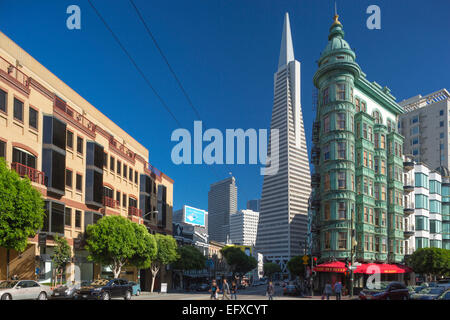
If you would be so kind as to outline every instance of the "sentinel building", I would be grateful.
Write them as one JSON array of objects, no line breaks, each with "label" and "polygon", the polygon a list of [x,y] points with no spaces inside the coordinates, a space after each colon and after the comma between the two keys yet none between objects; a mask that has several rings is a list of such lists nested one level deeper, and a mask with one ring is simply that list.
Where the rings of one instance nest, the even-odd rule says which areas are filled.
[{"label": "sentinel building", "polygon": [[[307,230],[308,199],[311,191],[310,180],[310,170],[301,109],[300,88],[300,62],[295,60],[289,18],[286,12],[284,23],[278,67],[277,71],[274,75],[274,97],[271,124],[271,130],[279,129],[279,163],[278,172],[273,175],[265,175],[263,184],[259,225],[256,244],[257,250],[263,254],[266,260],[279,264],[283,273],[287,273],[286,264],[290,258],[300,254],[300,244],[305,241]],[[271,145],[277,142],[271,134],[269,144]]]}]

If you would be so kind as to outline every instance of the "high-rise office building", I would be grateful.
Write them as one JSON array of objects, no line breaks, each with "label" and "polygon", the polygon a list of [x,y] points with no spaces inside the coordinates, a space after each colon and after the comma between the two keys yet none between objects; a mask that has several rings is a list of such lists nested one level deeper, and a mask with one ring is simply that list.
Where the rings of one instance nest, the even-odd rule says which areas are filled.
[{"label": "high-rise office building", "polygon": [[229,242],[229,226],[230,214],[237,212],[237,188],[234,176],[215,183],[211,185],[208,194],[208,227],[209,239],[215,241],[225,243]]},{"label": "high-rise office building", "polygon": [[312,176],[313,195],[311,205],[315,212],[314,231],[316,235],[313,243],[320,255],[320,262],[349,259],[353,256],[359,262],[387,262],[398,263],[404,261],[403,196],[403,138],[397,131],[397,117],[404,111],[397,103],[387,87],[383,88],[375,82],[369,82],[360,67],[355,61],[356,55],[344,38],[343,26],[336,15],[328,37],[328,43],[318,61],[318,69],[313,77],[314,84],[318,91],[318,101],[316,118],[313,127],[313,136],[312,161],[315,167],[315,172]]},{"label": "high-rise office building", "polygon": [[259,213],[252,210],[246,209],[248,210],[241,210],[235,213],[231,214],[230,219],[230,242],[233,244],[239,245],[254,246],[256,242],[256,238],[257,234],[259,218]]},{"label": "high-rise office building", "polygon": [[248,200],[247,203],[247,209],[257,212],[260,212],[260,204],[261,200],[260,199],[256,199],[254,200]]},{"label": "high-rise office building", "polygon": [[436,92],[427,95],[423,97],[419,95],[402,101],[398,104],[403,107],[405,113],[399,117],[399,131],[405,137],[404,146],[405,154],[409,154],[413,155],[415,161],[426,163],[430,168],[435,169],[441,166],[448,168],[450,167],[450,150],[449,145],[450,123],[450,94],[445,88]]},{"label": "high-rise office building", "polygon": [[[304,243],[307,231],[308,199],[311,191],[310,180],[310,170],[301,109],[300,88],[300,62],[295,60],[289,18],[286,12],[284,23],[278,67],[277,71],[274,75],[274,97],[271,124],[271,129],[279,129],[279,165],[277,174],[264,176],[260,213],[260,220],[256,246],[259,252],[263,254],[266,260],[279,264],[283,273],[287,273],[286,264],[290,258],[300,254],[300,243]],[[276,143],[271,134],[269,145]]]}]

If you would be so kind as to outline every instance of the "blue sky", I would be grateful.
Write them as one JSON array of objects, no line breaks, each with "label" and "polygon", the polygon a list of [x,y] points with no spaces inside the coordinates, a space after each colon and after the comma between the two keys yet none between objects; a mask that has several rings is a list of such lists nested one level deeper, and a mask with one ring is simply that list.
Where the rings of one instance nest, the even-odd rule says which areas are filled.
[{"label": "blue sky", "polygon": [[[273,75],[277,67],[284,13],[289,11],[296,59],[302,63],[302,104],[308,147],[311,147],[311,125],[314,118],[311,101],[313,87],[312,78],[317,68],[316,62],[325,46],[334,11],[334,2],[322,0],[225,0],[158,1],[134,0],[202,117],[204,128],[217,128],[224,132],[228,128],[269,128],[273,95]],[[214,169],[206,165],[174,165],[171,160],[171,151],[175,143],[170,141],[171,132],[178,127],[142,79],[85,0],[64,1],[0,0],[0,30],[150,150],[151,163],[175,180],[174,191],[174,210],[185,204],[206,209],[210,183],[229,176],[230,170],[237,179],[239,208],[244,208],[247,200],[260,197],[263,178],[259,175],[260,165],[216,165]],[[450,88],[450,41],[448,40],[450,0],[419,1],[411,0],[382,1],[378,0],[339,0],[337,4],[346,39],[357,54],[357,61],[369,79],[389,88],[398,101],[419,94],[424,95],[443,88]],[[185,128],[193,130],[194,114],[139,20],[128,0],[92,0]],[[81,7],[81,30],[67,30],[66,25],[66,8],[73,3]],[[366,7],[376,3],[381,9],[381,30],[366,29]]]}]

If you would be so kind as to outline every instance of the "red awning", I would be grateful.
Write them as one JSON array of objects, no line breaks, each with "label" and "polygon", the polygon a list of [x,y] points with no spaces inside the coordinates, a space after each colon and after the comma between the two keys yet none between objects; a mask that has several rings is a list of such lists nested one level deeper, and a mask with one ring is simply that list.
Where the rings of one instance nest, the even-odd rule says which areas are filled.
[{"label": "red awning", "polygon": [[[357,267],[354,273],[371,274],[377,273],[386,274],[391,274],[408,273],[413,271],[412,269],[406,266],[399,265],[393,264],[383,264],[369,263],[367,264],[362,264]],[[345,263],[338,261],[320,264],[313,268],[314,271],[319,272],[327,272],[344,273],[346,272]]]},{"label": "red awning", "polygon": [[362,264],[358,266],[354,273],[373,274],[377,273],[386,274],[391,274],[408,273],[413,271],[412,269],[406,266],[399,265],[393,264],[383,264],[369,263],[367,264]]},{"label": "red awning", "polygon": [[336,261],[334,262],[330,262],[318,265],[312,269],[315,271],[318,272],[330,272],[343,273],[346,271],[345,264],[344,262]]}]

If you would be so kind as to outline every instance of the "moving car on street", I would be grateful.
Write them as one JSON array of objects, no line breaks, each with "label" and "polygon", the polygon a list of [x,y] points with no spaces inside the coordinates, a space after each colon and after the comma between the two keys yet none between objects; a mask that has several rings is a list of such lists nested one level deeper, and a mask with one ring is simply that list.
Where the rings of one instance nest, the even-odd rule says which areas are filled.
[{"label": "moving car on street", "polygon": [[132,295],[139,296],[140,296],[141,291],[140,284],[133,281],[129,282],[129,283],[132,287]]},{"label": "moving car on street", "polygon": [[132,295],[132,287],[128,281],[124,279],[97,279],[88,286],[82,287],[77,290],[77,299],[100,300],[109,300],[112,298],[122,297],[126,300],[130,300]]},{"label": "moving car on street", "polygon": [[197,288],[196,289],[196,290],[201,292],[202,291],[208,291],[210,287],[209,284],[205,283],[200,283],[202,284],[199,284]]},{"label": "moving car on street", "polygon": [[70,285],[64,285],[54,289],[52,294],[51,295],[51,299],[54,300],[74,299],[77,291],[81,286],[80,284],[72,284]]},{"label": "moving car on street", "polygon": [[380,282],[380,285],[378,289],[370,289],[366,287],[360,292],[359,297],[360,300],[409,300],[409,291],[403,283],[397,282]]},{"label": "moving car on street", "polygon": [[450,289],[448,289],[446,290],[437,297],[436,298],[435,300],[450,300]]},{"label": "moving car on street", "polygon": [[420,291],[417,293],[411,295],[411,299],[414,300],[433,300],[435,299],[446,290],[445,289],[444,287],[427,287],[429,288],[424,288]]},{"label": "moving car on street", "polygon": [[0,282],[0,300],[29,300],[33,299],[42,300],[47,300],[52,293],[50,287],[42,285],[37,282],[33,280],[11,280],[7,281]]},{"label": "moving car on street", "polygon": [[296,296],[300,295],[300,291],[297,286],[288,284],[290,285],[286,285],[283,290],[283,295]]}]

